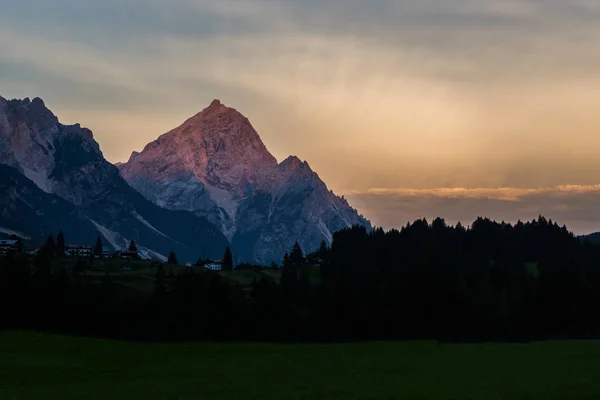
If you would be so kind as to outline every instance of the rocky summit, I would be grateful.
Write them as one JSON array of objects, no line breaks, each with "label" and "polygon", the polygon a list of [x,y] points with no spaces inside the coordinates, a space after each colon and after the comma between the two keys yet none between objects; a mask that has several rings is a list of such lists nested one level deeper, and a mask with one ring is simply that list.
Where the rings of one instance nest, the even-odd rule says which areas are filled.
[{"label": "rocky summit", "polygon": [[230,241],[238,259],[262,263],[278,262],[297,240],[307,252],[316,249],[323,240],[331,244],[333,232],[354,225],[370,227],[370,223],[348,204],[344,198],[336,196],[307,164],[293,155],[280,163],[271,155],[248,119],[236,110],[214,100],[209,106],[174,129],[148,144],[140,153],[134,152],[127,163],[118,164],[121,174],[129,184],[156,205],[173,210],[184,210],[206,218],[220,228]]}]

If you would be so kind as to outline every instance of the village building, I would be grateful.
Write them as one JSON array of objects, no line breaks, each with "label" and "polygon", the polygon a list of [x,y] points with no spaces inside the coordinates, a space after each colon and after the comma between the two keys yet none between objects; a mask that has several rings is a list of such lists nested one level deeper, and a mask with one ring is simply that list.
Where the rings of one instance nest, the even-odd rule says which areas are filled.
[{"label": "village building", "polygon": [[104,248],[103,248],[100,254],[94,254],[94,257],[97,258],[110,258],[114,255],[113,252],[108,249]]},{"label": "village building", "polygon": [[19,251],[19,240],[17,239],[9,239],[7,240],[0,240],[0,257],[6,256],[8,254],[12,252],[16,252],[15,253]]},{"label": "village building", "polygon": [[206,260],[202,261],[201,266],[207,269],[215,271],[221,271],[223,263],[222,260]]},{"label": "village building", "polygon": [[131,251],[125,250],[120,252],[120,257],[124,259],[135,259],[139,258],[139,255],[137,251]]},{"label": "village building", "polygon": [[72,257],[80,257],[84,258],[86,257],[90,257],[92,253],[92,246],[73,244],[69,244],[65,246],[65,255]]}]

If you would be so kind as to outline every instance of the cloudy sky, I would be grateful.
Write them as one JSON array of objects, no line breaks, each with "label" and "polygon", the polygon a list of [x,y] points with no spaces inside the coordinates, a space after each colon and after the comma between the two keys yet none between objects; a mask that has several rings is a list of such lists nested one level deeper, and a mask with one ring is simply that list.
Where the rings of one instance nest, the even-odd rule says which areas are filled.
[{"label": "cloudy sky", "polygon": [[79,122],[92,129],[106,157],[113,162],[126,160],[131,153],[208,105],[214,97],[248,116],[268,147],[279,160],[292,153],[308,161],[333,190],[341,194],[376,224],[390,229],[419,217],[443,216],[450,222],[471,221],[480,214],[504,220],[529,219],[541,213],[583,233],[600,230],[600,2],[596,0],[290,0],[286,1],[118,0],[0,0],[0,95],[10,98],[41,97],[65,124]]}]

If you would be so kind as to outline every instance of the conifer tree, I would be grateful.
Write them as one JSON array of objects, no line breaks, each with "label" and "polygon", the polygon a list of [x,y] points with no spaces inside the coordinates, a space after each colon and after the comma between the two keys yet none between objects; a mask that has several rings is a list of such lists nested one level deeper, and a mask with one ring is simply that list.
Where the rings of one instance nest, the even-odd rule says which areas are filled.
[{"label": "conifer tree", "polygon": [[320,247],[317,254],[321,262],[324,262],[328,260],[329,256],[329,248],[328,248],[326,243],[324,239],[321,243]]},{"label": "conifer tree", "polygon": [[305,264],[306,262],[304,255],[299,243],[297,242],[293,245],[293,249],[289,257],[289,262],[295,266],[301,266]]},{"label": "conifer tree", "polygon": [[41,251],[45,253],[46,256],[51,257],[55,254],[56,248],[54,239],[52,235],[49,235],[45,244],[42,248]]},{"label": "conifer tree", "polygon": [[229,247],[227,247],[224,254],[223,261],[223,270],[228,271],[233,271],[233,259],[231,251]]},{"label": "conifer tree", "polygon": [[283,263],[282,267],[284,267],[289,264],[289,256],[287,252],[284,254]]},{"label": "conifer tree", "polygon": [[129,248],[128,246],[128,251],[134,253],[138,254],[138,249],[136,244],[134,240],[133,239],[130,243]]},{"label": "conifer tree", "polygon": [[100,257],[102,254],[103,245],[102,240],[100,236],[98,236],[94,250],[94,255],[98,257]]},{"label": "conifer tree", "polygon": [[167,263],[172,265],[176,265],[179,264],[176,256],[175,252],[171,251],[169,254]]},{"label": "conifer tree", "polygon": [[62,231],[60,231],[57,236],[55,252],[56,252],[57,256],[62,257],[66,256],[65,255],[65,239]]}]

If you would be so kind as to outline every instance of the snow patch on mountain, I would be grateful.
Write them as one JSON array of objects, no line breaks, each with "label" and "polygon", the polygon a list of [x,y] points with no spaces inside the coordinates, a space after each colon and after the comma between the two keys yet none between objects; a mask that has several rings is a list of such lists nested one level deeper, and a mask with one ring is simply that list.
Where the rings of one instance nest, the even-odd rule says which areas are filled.
[{"label": "snow patch on mountain", "polygon": [[207,186],[211,199],[216,203],[218,207],[224,209],[231,219],[235,219],[235,218],[239,204],[239,202],[234,199],[232,194],[226,190],[222,189],[212,186]]},{"label": "snow patch on mountain", "polygon": [[156,260],[162,262],[167,262],[168,258],[165,256],[153,250],[147,248],[143,246],[137,245],[138,251],[139,256],[143,259],[150,260]]},{"label": "snow patch on mountain", "polygon": [[320,219],[318,224],[317,225],[317,226],[321,232],[325,237],[329,245],[331,245],[333,240],[333,236],[332,234],[322,219]]},{"label": "snow patch on mountain", "polygon": [[[111,230],[103,226],[95,221],[91,219],[90,220],[95,226],[101,234],[111,245],[115,250],[122,250],[127,249],[131,241],[132,240],[127,239],[122,236],[117,232]],[[167,262],[167,257],[155,251],[143,246],[137,243],[138,253],[142,259],[153,260],[157,260],[163,262]]]},{"label": "snow patch on mountain", "polygon": [[226,190],[207,185],[206,188],[212,201],[217,205],[219,214],[218,220],[221,222],[221,229],[225,236],[230,240],[236,232],[237,224],[235,223],[237,214],[240,204],[240,200],[234,198],[234,195]]},{"label": "snow patch on mountain", "polygon": [[23,174],[34,183],[42,190],[47,193],[52,193],[51,189],[52,185],[51,180],[47,179],[48,173],[45,171],[35,171],[22,165]]},{"label": "snow patch on mountain", "polygon": [[158,234],[175,242],[178,243],[178,242],[162,232],[156,228],[146,220],[134,210],[133,212],[132,210],[132,215],[139,221],[143,224],[145,225]]},{"label": "snow patch on mountain", "polygon": [[0,227],[0,233],[2,233],[10,236],[15,235],[23,239],[30,239],[30,237],[29,237],[24,234],[20,232],[9,229],[8,228]]},{"label": "snow patch on mountain", "polygon": [[128,248],[129,242],[118,233],[111,230],[101,225],[95,221],[91,219],[89,219],[100,233],[111,245],[115,250],[122,250]]}]

